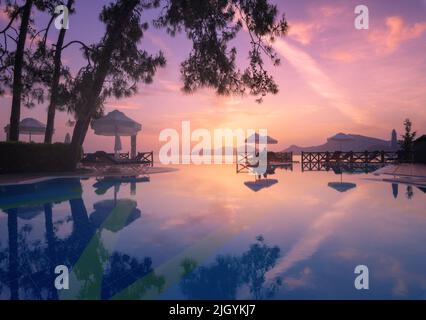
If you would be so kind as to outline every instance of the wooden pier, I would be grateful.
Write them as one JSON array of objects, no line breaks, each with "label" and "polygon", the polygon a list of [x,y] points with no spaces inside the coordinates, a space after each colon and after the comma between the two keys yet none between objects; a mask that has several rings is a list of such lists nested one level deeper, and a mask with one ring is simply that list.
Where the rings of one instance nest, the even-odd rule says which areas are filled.
[{"label": "wooden pier", "polygon": [[347,152],[337,151],[335,152],[302,152],[302,171],[325,171],[334,170],[339,167],[350,172],[370,172],[374,168],[378,169],[382,165],[394,163],[398,160],[398,156],[397,152],[374,151],[375,152]]},{"label": "wooden pier", "polygon": [[367,151],[363,152],[347,152],[339,151],[337,152],[302,152],[302,163],[352,163],[375,164],[383,164],[394,163],[398,160],[398,156],[397,152],[374,151],[372,152]]}]

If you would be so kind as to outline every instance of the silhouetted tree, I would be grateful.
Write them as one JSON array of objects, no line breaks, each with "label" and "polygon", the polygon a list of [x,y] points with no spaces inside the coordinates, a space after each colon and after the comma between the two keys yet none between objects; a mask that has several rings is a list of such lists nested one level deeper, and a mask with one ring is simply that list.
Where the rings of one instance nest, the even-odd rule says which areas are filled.
[{"label": "silhouetted tree", "polygon": [[402,140],[400,143],[400,145],[406,156],[407,157],[409,157],[410,153],[412,152],[413,144],[415,138],[417,133],[416,132],[412,132],[412,123],[410,119],[406,119],[404,122],[405,132],[403,136],[402,134]]},{"label": "silhouetted tree", "polygon": [[[275,5],[270,4],[268,0],[225,0],[219,1],[211,0],[207,1],[189,0],[169,0],[164,2],[163,14],[153,23],[158,27],[164,27],[172,35],[184,30],[193,45],[189,56],[181,65],[181,71],[185,92],[192,92],[201,87],[210,87],[215,89],[218,94],[227,95],[233,93],[243,93],[248,89],[251,95],[260,96],[259,100],[268,93],[278,93],[278,87],[272,78],[264,68],[263,54],[270,59],[274,65],[278,65],[280,61],[271,44],[275,38],[283,35],[287,32],[288,26],[284,16],[279,20],[277,20],[278,11]],[[236,65],[237,51],[235,47],[230,48],[229,44],[243,27],[250,36],[249,65],[245,70],[240,70]]]},{"label": "silhouetted tree", "polygon": [[85,55],[89,62],[87,66],[81,69],[75,80],[70,103],[70,109],[75,113],[77,120],[74,130],[71,144],[76,161],[79,156],[79,150],[85,138],[91,119],[101,113],[103,108],[103,103],[107,97],[114,96],[118,98],[129,96],[136,92],[138,81],[150,83],[157,68],[165,65],[165,60],[161,52],[155,56],[151,56],[145,51],[138,49],[138,44],[148,26],[146,23],[141,23],[141,12],[151,7],[158,1],[119,0],[114,3],[104,7],[100,16],[101,21],[106,24],[106,33],[100,42],[85,49]]},{"label": "silhouetted tree", "polygon": [[[10,21],[4,29],[0,31],[3,35],[5,40],[1,48],[2,78],[1,76],[2,85],[11,86],[12,96],[12,101],[10,121],[10,129],[8,138],[12,141],[19,141],[19,126],[21,110],[21,101],[28,95],[41,101],[43,93],[39,90],[30,91],[35,80],[29,77],[25,83],[23,74],[26,64],[31,65],[25,61],[26,55],[26,41],[29,33],[33,32],[31,25],[32,21],[31,16],[33,8],[43,11],[54,8],[57,3],[57,0],[27,0],[23,2],[16,0],[6,0],[6,11],[10,17]],[[17,30],[17,38],[12,37],[8,32],[10,30],[16,30],[12,25],[20,19],[19,33]],[[16,44],[15,51],[9,51],[7,42],[8,38],[12,39]],[[8,75],[7,70],[13,69],[12,73]],[[27,106],[32,106],[29,101]]]},{"label": "silhouetted tree", "polygon": [[[280,62],[271,44],[275,37],[284,35],[288,27],[285,18],[277,19],[278,12],[277,7],[266,0],[208,0],[204,1],[194,0],[118,0],[103,9],[99,19],[107,25],[105,35],[99,43],[91,46],[83,46],[85,55],[89,62],[87,66],[81,69],[75,81],[69,105],[70,110],[75,113],[77,120],[73,133],[72,144],[76,162],[78,160],[80,147],[84,141],[91,119],[103,113],[104,100],[112,95],[118,98],[129,96],[137,92],[137,82],[151,83],[158,67],[165,66],[165,60],[161,52],[153,57],[137,46],[149,24],[141,21],[141,12],[162,5],[161,16],[153,22],[156,27],[165,28],[172,36],[184,30],[194,46],[189,56],[181,65],[181,72],[184,83],[184,91],[192,92],[201,87],[213,87],[218,94],[226,95],[233,93],[243,94],[248,90],[251,95],[260,96],[259,101],[268,93],[278,93],[278,87],[264,67],[263,55],[271,60],[277,66]],[[236,64],[237,51],[235,47],[229,48],[229,44],[244,27],[250,36],[249,65],[244,71],[239,69]]]},{"label": "silhouetted tree", "polygon": [[[48,109],[48,113],[46,125],[46,129],[44,143],[52,143],[52,139],[54,130],[54,122],[56,111],[60,103],[61,93],[61,89],[64,90],[64,87],[60,85],[60,81],[61,75],[68,78],[70,77],[68,69],[62,67],[62,48],[64,44],[65,37],[67,29],[62,28],[59,33],[57,41],[55,47],[51,51],[51,55],[53,55],[53,72],[51,82],[49,83],[50,91],[50,100]],[[66,6],[71,14],[73,11],[74,0],[68,0]],[[45,40],[47,37],[47,33],[51,22],[50,22],[48,27],[46,31],[46,35]],[[46,41],[41,44],[45,47]]]},{"label": "silhouetted tree", "polygon": [[[15,18],[20,14],[21,22],[18,38],[16,45],[16,51],[14,56],[13,79],[13,87],[12,92],[13,94],[10,121],[10,126],[8,138],[12,141],[19,141],[19,127],[21,103],[21,96],[23,88],[22,79],[22,74],[25,46],[30,20],[31,12],[34,1],[32,0],[27,0],[23,7],[15,7],[15,11],[19,13],[12,14]],[[12,5],[11,1],[8,1],[8,6]]]},{"label": "silhouetted tree", "polygon": [[248,284],[250,291],[254,299],[263,299],[272,297],[278,287],[281,283],[281,279],[277,279],[268,286],[264,287],[265,279],[265,274],[274,266],[280,255],[280,248],[276,246],[270,247],[264,243],[264,239],[263,236],[259,236],[256,243],[255,243],[250,246],[250,250],[244,253],[241,258],[241,265],[243,266],[242,281]]},{"label": "silhouetted tree", "polygon": [[259,236],[256,243],[252,244],[249,250],[245,252],[240,256],[227,255],[217,257],[214,263],[206,267],[202,266],[197,268],[190,259],[185,259],[182,263],[184,270],[184,277],[180,285],[183,293],[190,299],[217,299],[230,300],[236,299],[238,289],[243,286],[247,286],[253,298],[258,299],[271,298],[281,284],[281,280],[278,278],[266,285],[265,274],[275,266],[280,254],[280,250],[278,246],[271,247],[265,244],[263,237]]}]

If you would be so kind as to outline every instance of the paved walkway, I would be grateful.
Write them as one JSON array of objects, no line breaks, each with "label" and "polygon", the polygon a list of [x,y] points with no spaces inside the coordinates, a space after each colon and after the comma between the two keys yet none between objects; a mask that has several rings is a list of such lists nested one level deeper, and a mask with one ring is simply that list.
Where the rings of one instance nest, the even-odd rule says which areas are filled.
[{"label": "paved walkway", "polygon": [[384,174],[387,175],[400,176],[411,177],[422,178],[426,178],[426,165],[424,164],[401,164],[397,165],[389,165],[378,170],[373,173],[376,175],[380,175]]},{"label": "paved walkway", "polygon": [[423,187],[426,186],[426,165],[420,164],[401,164],[397,165],[389,165],[378,170],[374,172],[374,175],[386,175],[387,177],[383,179],[383,181],[390,182],[400,183],[414,185]]}]

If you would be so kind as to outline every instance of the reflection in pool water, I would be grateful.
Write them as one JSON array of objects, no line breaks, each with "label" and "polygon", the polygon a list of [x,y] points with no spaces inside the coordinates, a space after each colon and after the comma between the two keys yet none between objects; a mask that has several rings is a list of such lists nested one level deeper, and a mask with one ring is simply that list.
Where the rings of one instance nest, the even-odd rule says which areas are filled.
[{"label": "reflection in pool water", "polygon": [[[306,299],[329,299],[426,298],[426,234],[425,189],[377,181],[369,172],[352,170],[302,171],[298,164],[291,170],[275,169],[269,179],[275,183],[257,182],[255,177],[236,173],[233,166],[182,166],[179,171],[150,176],[150,180],[114,179],[57,179],[34,184],[0,187],[0,299]],[[357,291],[354,287],[354,268],[361,264],[368,265],[370,272],[370,291]],[[55,275],[54,270],[57,265],[70,266],[70,290],[57,291],[54,286]]]},{"label": "reflection in pool water", "polygon": [[214,262],[207,266],[202,266],[196,269],[197,264],[190,260],[183,260],[183,266],[185,271],[183,279],[180,285],[182,292],[187,298],[200,300],[213,299],[220,299],[233,300],[237,298],[238,290],[246,289],[254,299],[263,299],[272,298],[281,284],[281,280],[279,277],[267,286],[265,286],[265,273],[274,267],[279,256],[280,250],[278,246],[270,247],[264,243],[263,237],[259,236],[256,243],[251,245],[249,251],[243,252],[240,256],[224,255],[226,256],[219,255]]}]

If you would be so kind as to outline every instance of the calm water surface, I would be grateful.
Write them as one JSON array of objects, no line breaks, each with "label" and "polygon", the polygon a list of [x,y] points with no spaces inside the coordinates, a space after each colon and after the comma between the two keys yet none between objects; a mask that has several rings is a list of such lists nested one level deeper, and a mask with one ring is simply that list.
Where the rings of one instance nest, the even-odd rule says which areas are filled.
[{"label": "calm water surface", "polygon": [[[297,163],[292,170],[279,169],[264,182],[254,183],[255,178],[247,174],[236,174],[234,166],[183,166],[174,172],[150,175],[150,181],[58,179],[31,185],[0,187],[0,299],[329,299],[426,299],[426,193],[420,189],[373,180],[373,174],[303,171]],[[354,287],[354,268],[358,265],[368,265],[370,278],[369,291],[357,291]],[[57,291],[54,286],[56,265],[64,265],[70,268],[70,290]]]}]

